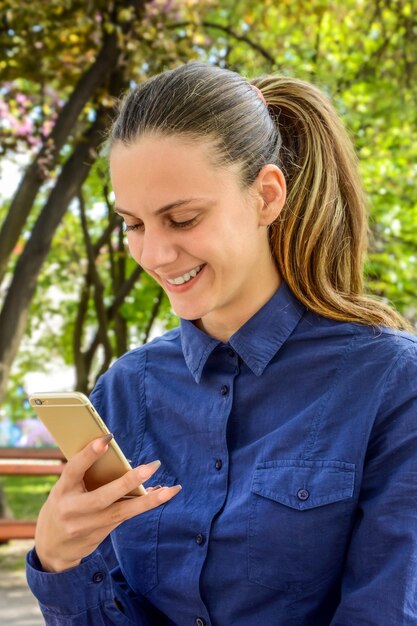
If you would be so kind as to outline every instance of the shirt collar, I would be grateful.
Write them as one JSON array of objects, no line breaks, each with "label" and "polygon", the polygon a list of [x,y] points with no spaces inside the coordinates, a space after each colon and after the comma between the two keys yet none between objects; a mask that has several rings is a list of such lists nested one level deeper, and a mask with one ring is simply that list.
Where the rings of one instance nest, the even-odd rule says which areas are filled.
[{"label": "shirt collar", "polygon": [[[269,301],[235,333],[230,338],[228,343],[236,352],[255,375],[260,376],[268,364],[296,327],[306,309],[294,296],[284,281]],[[203,369],[211,353],[222,342],[208,335],[196,327],[193,322],[181,319],[181,341],[184,357],[187,365],[196,382],[200,382]]]}]

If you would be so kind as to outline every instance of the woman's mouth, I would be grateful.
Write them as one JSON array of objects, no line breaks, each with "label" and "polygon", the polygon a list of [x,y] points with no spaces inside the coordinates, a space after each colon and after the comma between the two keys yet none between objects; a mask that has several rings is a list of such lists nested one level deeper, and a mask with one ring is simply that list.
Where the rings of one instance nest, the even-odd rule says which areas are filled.
[{"label": "woman's mouth", "polygon": [[180,276],[170,279],[167,278],[166,280],[170,285],[177,286],[182,285],[189,282],[197,276],[203,268],[205,264],[202,264],[192,269]]}]

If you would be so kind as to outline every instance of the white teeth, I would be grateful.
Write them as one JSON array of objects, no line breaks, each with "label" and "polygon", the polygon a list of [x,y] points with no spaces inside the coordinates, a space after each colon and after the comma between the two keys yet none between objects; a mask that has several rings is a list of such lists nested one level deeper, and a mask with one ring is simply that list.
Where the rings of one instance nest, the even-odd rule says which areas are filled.
[{"label": "white teeth", "polygon": [[167,282],[174,285],[179,285],[183,284],[187,282],[196,276],[202,268],[202,266],[200,265],[193,269],[183,275],[173,279],[167,279]]}]

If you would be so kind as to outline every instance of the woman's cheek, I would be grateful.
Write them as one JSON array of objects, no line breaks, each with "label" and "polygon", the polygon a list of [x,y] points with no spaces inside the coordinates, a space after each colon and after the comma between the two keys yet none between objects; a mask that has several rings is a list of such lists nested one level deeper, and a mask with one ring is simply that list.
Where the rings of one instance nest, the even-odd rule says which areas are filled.
[{"label": "woman's cheek", "polygon": [[136,237],[136,241],[132,236],[133,235],[128,234],[127,237],[127,243],[130,255],[140,266],[141,264],[141,247],[140,243]]}]

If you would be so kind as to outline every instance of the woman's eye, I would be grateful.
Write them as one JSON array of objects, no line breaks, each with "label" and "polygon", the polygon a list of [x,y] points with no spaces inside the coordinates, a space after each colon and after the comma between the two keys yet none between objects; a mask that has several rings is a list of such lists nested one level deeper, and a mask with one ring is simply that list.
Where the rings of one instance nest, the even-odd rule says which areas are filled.
[{"label": "woman's eye", "polygon": [[142,223],[138,223],[136,224],[131,224],[133,225],[125,224],[124,227],[125,232],[140,230],[142,230],[144,225]]},{"label": "woman's eye", "polygon": [[181,222],[172,220],[170,222],[172,227],[175,228],[185,228],[190,227],[196,222],[197,218],[198,217],[194,217],[194,218],[184,221]]},{"label": "woman's eye", "polygon": [[[171,228],[178,229],[188,228],[194,225],[197,220],[197,216],[193,218],[185,221],[178,221],[171,219],[169,221],[169,225]],[[124,223],[124,228],[125,232],[140,231],[144,231],[145,227],[143,223],[129,224]]]}]

